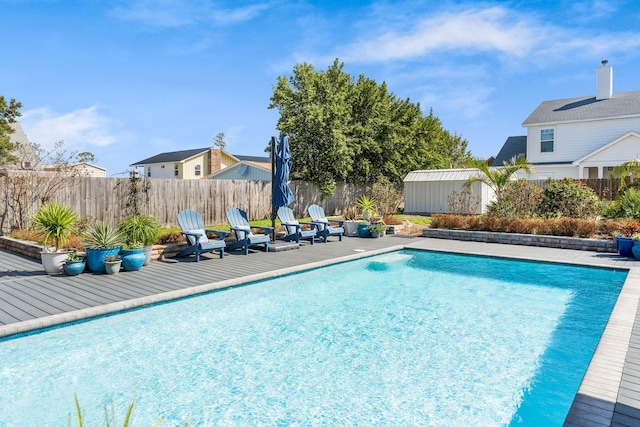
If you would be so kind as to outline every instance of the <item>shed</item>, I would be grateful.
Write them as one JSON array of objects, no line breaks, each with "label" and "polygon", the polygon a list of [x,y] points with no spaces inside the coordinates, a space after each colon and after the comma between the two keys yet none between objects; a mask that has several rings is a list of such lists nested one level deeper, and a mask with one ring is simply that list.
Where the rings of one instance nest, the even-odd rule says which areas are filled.
[{"label": "shed", "polygon": [[[461,193],[465,188],[466,182],[471,178],[483,174],[477,169],[441,169],[437,170],[420,170],[409,172],[404,180],[405,213],[418,214],[451,213],[447,197],[454,192]],[[480,202],[475,214],[485,214],[487,204],[495,198],[495,193],[489,186],[481,182],[475,182],[471,187],[472,196],[478,196]]]},{"label": "shed", "polygon": [[242,161],[236,163],[207,176],[208,179],[231,180],[244,180],[267,181],[271,181],[271,168],[267,169],[262,163],[257,163],[242,160]]}]

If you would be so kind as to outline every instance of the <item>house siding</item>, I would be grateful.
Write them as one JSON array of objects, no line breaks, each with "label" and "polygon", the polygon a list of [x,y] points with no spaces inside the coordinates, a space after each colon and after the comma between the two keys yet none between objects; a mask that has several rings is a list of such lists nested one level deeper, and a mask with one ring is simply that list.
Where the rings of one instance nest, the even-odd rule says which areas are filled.
[{"label": "house siding", "polygon": [[[640,132],[640,117],[634,117],[586,122],[560,123],[553,125],[545,125],[529,126],[527,134],[527,158],[530,163],[553,162],[572,162],[585,156],[630,131]],[[555,128],[554,143],[554,151],[550,153],[540,153],[540,130]],[[634,153],[627,153],[619,159],[620,164],[632,157]]]},{"label": "house siding", "polygon": [[144,176],[147,177],[147,173],[148,167],[151,167],[151,178],[158,178],[169,179],[174,178],[174,163],[169,163],[155,164],[149,165],[145,165],[144,170]]}]

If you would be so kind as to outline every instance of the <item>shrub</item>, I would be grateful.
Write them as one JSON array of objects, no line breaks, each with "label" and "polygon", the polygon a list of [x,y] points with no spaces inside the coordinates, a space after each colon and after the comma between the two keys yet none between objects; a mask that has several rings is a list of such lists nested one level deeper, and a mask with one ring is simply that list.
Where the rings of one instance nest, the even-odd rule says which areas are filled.
[{"label": "shrub", "polygon": [[173,231],[165,232],[160,234],[156,240],[156,243],[161,244],[176,243],[180,243],[185,242],[185,239],[181,232]]},{"label": "shrub", "polygon": [[540,212],[541,216],[549,218],[558,217],[583,218],[584,219],[596,217],[600,212],[600,201],[596,193],[582,182],[569,178],[558,180],[549,179],[546,186],[542,192],[542,200],[540,204]]},{"label": "shrub", "polygon": [[383,222],[388,225],[402,225],[403,223],[404,222],[400,220],[392,215],[384,215],[382,219]]},{"label": "shrub", "polygon": [[629,237],[636,233],[640,232],[640,222],[635,219],[627,219],[620,221],[620,226],[619,231],[624,236]]},{"label": "shrub", "polygon": [[458,215],[434,214],[432,219],[431,226],[432,228],[455,229],[465,229],[465,217]]},{"label": "shrub", "polygon": [[505,231],[504,223],[501,218],[494,216],[486,216],[482,218],[482,229],[489,231],[500,232]]},{"label": "shrub", "polygon": [[516,181],[512,181],[503,188],[498,197],[489,204],[487,214],[504,218],[531,218],[537,215],[539,206],[542,200],[542,190],[539,186],[531,185],[526,179],[521,179]]},{"label": "shrub", "polygon": [[402,187],[392,183],[387,177],[380,175],[373,187],[371,193],[373,199],[377,202],[376,207],[381,215],[391,215],[397,213],[399,208],[403,201],[403,196]]},{"label": "shrub", "polygon": [[617,199],[613,202],[608,204],[604,213],[604,216],[611,218],[629,218],[640,219],[640,192],[635,187],[629,187],[623,192],[619,193]]},{"label": "shrub", "polygon": [[447,197],[449,211],[454,214],[465,215],[475,214],[480,204],[480,196],[473,196],[469,190],[465,189],[459,193],[456,191],[452,191]]}]

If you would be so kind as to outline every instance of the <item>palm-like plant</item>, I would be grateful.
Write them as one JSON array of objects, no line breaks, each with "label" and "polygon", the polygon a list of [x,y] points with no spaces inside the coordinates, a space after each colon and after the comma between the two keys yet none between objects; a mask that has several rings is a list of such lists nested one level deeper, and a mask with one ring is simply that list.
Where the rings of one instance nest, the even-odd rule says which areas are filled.
[{"label": "palm-like plant", "polygon": [[75,223],[77,219],[77,215],[76,211],[66,206],[60,205],[56,203],[49,203],[43,205],[36,214],[32,218],[35,229],[45,233],[45,238],[44,243],[46,247],[49,238],[53,238],[55,242],[55,252],[59,250],[60,245],[65,243],[69,234],[73,231]]},{"label": "palm-like plant", "polygon": [[83,236],[88,248],[97,249],[106,249],[121,246],[124,241],[124,237],[118,229],[113,228],[102,222],[97,222],[89,227]]},{"label": "palm-like plant", "polygon": [[127,244],[130,245],[140,244],[147,245],[152,245],[155,241],[160,230],[160,224],[157,218],[151,215],[133,215],[120,222],[118,228],[125,238]]},{"label": "palm-like plant", "polygon": [[631,186],[640,176],[640,159],[632,159],[615,167],[611,174],[615,178],[620,178],[620,188],[624,188],[626,185],[626,178],[629,177],[630,178]]},{"label": "palm-like plant", "polygon": [[476,182],[483,182],[492,189],[493,189],[497,197],[511,180],[513,175],[520,170],[527,172],[533,171],[531,167],[524,156],[520,155],[512,158],[509,161],[505,161],[502,167],[490,167],[486,161],[478,160],[473,163],[473,167],[478,168],[482,175],[470,178],[465,185],[469,187]]}]

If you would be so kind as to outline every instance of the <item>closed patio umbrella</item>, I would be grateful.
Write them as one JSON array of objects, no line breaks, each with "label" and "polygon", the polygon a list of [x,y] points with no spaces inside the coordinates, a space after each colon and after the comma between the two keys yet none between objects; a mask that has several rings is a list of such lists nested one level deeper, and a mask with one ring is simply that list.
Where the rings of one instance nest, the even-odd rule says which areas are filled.
[{"label": "closed patio umbrella", "polygon": [[[290,154],[287,135],[283,135],[280,139],[277,148],[277,154],[276,151],[276,138],[272,136],[271,145],[272,159],[274,158],[274,153],[276,153],[275,157],[275,162],[272,160],[272,166],[274,162],[276,167],[272,169],[272,226],[275,229],[275,223],[276,211],[278,207],[289,206],[294,200],[294,196],[288,184],[289,176],[291,165]],[[273,240],[275,240],[275,230],[274,231]]]}]

